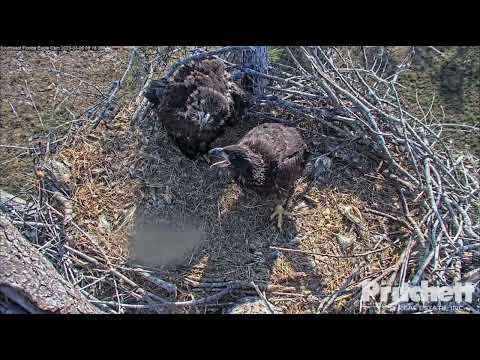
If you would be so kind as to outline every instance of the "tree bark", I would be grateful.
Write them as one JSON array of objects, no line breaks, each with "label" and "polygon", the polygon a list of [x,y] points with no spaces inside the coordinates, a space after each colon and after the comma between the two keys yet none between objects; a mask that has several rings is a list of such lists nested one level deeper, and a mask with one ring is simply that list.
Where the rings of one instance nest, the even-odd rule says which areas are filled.
[{"label": "tree bark", "polygon": [[85,297],[59,274],[51,263],[26,239],[20,233],[0,210],[0,293],[9,300],[1,303],[0,309],[5,308],[5,304],[12,303],[8,308],[8,312],[40,314],[50,313],[63,314],[92,314],[101,313],[101,311],[89,303]]},{"label": "tree bark", "polygon": [[[268,74],[268,54],[266,46],[257,46],[253,47],[253,51],[249,50],[240,51],[233,53],[229,61],[247,68],[260,72],[264,74]],[[260,95],[264,94],[264,88],[268,82],[265,78],[255,78],[253,85],[248,82],[244,83],[243,86],[247,90],[251,90],[252,93],[256,95]]]}]

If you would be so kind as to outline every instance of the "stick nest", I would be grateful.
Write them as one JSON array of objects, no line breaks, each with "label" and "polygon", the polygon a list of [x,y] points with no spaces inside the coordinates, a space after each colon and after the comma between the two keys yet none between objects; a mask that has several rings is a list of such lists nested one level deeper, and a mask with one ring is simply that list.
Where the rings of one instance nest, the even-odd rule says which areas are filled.
[{"label": "stick nest", "polygon": [[[268,220],[274,204],[272,199],[262,200],[256,194],[239,188],[220,170],[211,171],[204,159],[190,160],[185,158],[171,141],[161,123],[140,93],[125,99],[116,115],[101,121],[94,128],[87,122],[67,140],[54,159],[68,166],[71,182],[66,191],[47,186],[48,176],[40,176],[39,187],[42,196],[35,204],[43,210],[36,233],[39,245],[49,249],[60,271],[90,296],[92,303],[112,312],[223,312],[244,296],[258,296],[252,282],[273,305],[283,313],[328,312],[358,312],[361,284],[368,279],[395,285],[428,279],[431,284],[444,285],[457,280],[478,281],[480,232],[478,224],[479,207],[478,160],[471,155],[458,153],[445,143],[429,121],[431,113],[426,109],[420,117],[407,111],[396,89],[397,78],[409,66],[409,53],[393,71],[377,58],[373,67],[359,67],[352,52],[334,48],[298,48],[295,53],[288,49],[291,63],[271,65],[268,74],[226,62],[229,68],[242,71],[264,89],[252,98],[250,112],[240,123],[226,132],[213,146],[227,145],[238,140],[251,128],[263,122],[277,121],[295,126],[300,129],[314,156],[302,178],[297,181],[290,217],[281,233]],[[144,89],[155,74],[173,74],[165,70],[179,54],[178,49],[159,49],[153,61],[142,64],[149,69]],[[138,255],[138,242],[148,228],[153,235],[154,250]],[[241,50],[248,47],[231,47],[208,53],[199,51],[181,63]],[[401,312],[399,307],[383,309],[377,304],[361,310],[376,312],[388,311]],[[479,311],[478,300],[472,304],[464,304],[463,311]],[[65,199],[63,207],[53,201],[55,192],[60,192]],[[129,54],[135,58],[141,51],[135,48]],[[71,217],[66,216],[65,208],[71,209]]]}]

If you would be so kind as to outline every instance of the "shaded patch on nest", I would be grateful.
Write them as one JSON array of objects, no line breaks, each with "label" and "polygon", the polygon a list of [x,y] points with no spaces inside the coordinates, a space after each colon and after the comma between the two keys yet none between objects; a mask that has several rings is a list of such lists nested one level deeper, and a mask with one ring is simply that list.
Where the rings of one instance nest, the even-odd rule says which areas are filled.
[{"label": "shaded patch on nest", "polygon": [[[307,206],[299,197],[294,203],[292,214],[284,232],[278,232],[269,221],[269,215],[274,205],[271,198],[263,200],[254,192],[240,189],[221,168],[211,172],[203,159],[186,159],[170,140],[161,124],[146,122],[141,125],[144,140],[148,139],[142,150],[145,161],[141,170],[145,188],[145,196],[137,214],[149,216],[180,227],[194,226],[197,231],[205,235],[200,242],[190,241],[191,251],[186,253],[183,262],[162,266],[165,275],[179,287],[179,300],[189,300],[203,292],[210,294],[212,290],[192,287],[192,282],[201,283],[224,281],[254,281],[258,284],[278,286],[280,293],[285,292],[284,296],[270,294],[269,301],[287,313],[315,311],[324,296],[338,289],[363,259],[369,260],[357,279],[370,273],[376,273],[393,264],[399,256],[393,243],[400,235],[392,233],[391,224],[381,217],[365,213],[364,209],[374,203],[385,204],[385,196],[391,200],[392,192],[388,187],[375,189],[375,179],[369,184],[364,175],[375,170],[376,164],[366,157],[357,163],[343,159],[341,153],[332,156],[331,175],[323,183],[314,185],[308,195],[317,206]],[[251,117],[232,128],[211,145],[217,147],[237,142],[248,130],[266,120]],[[364,233],[356,234],[356,226],[341,213],[340,208],[352,206],[361,212]],[[299,127],[306,139],[319,142],[325,148],[325,137],[299,122]],[[282,247],[333,255],[332,257],[314,256],[308,254],[274,250],[271,246]],[[305,176],[297,181],[294,198],[304,191],[311,178]],[[250,289],[225,296],[224,301],[233,301],[244,295],[253,294]],[[347,257],[354,254],[367,252],[391,244],[387,250],[373,253],[367,257]],[[347,247],[340,243],[337,235],[351,237],[355,232],[355,241]],[[210,305],[203,309],[208,312],[221,312],[221,306]]]}]

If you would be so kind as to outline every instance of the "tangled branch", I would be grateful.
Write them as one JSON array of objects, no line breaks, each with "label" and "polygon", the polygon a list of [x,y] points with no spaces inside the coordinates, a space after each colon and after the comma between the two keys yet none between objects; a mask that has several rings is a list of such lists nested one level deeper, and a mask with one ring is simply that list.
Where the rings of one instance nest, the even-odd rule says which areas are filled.
[{"label": "tangled branch", "polygon": [[[473,256],[467,249],[480,243],[480,228],[478,224],[478,214],[474,214],[473,207],[480,202],[478,175],[478,160],[472,156],[459,153],[449,144],[444,141],[438,128],[439,122],[434,125],[428,124],[426,120],[433,117],[432,106],[420,117],[407,109],[399,95],[399,76],[409,68],[414,52],[413,47],[392,73],[388,74],[385,63],[378,57],[371,66],[365,54],[363,67],[349,49],[313,47],[301,47],[301,56],[295,55],[287,48],[295,66],[286,71],[285,67],[271,66],[275,76],[249,72],[270,80],[270,96],[265,99],[257,99],[260,104],[273,104],[301,117],[308,114],[313,121],[318,121],[327,126],[339,137],[350,138],[361,135],[362,140],[375,154],[388,163],[388,176],[394,182],[403,205],[404,219],[414,230],[411,236],[417,245],[416,251],[421,253],[417,263],[412,264],[407,256],[403,261],[399,279],[402,283],[406,281],[416,284],[423,279],[446,284],[450,281],[464,279],[467,259]],[[410,211],[414,199],[421,202],[423,217],[421,221],[415,220]],[[317,104],[326,102],[329,110],[321,109]]]}]

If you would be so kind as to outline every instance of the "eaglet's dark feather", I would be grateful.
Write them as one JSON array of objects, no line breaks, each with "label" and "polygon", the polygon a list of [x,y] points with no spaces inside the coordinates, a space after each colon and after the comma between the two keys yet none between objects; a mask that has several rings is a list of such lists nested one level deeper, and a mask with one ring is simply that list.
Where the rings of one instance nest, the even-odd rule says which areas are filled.
[{"label": "eaglet's dark feather", "polygon": [[308,156],[307,147],[298,130],[281,124],[273,123],[266,123],[253,128],[237,144],[210,150],[210,156],[221,157],[225,160],[221,165],[228,166],[234,177],[241,184],[262,193],[284,192],[291,190],[297,178],[301,176]]},{"label": "eaglet's dark feather", "polygon": [[[285,196],[289,198],[293,191],[295,182],[302,174],[306,164],[308,156],[307,146],[298,130],[281,124],[273,123],[265,123],[252,129],[236,144],[213,149],[209,152],[210,156],[224,159],[211,166],[228,167],[234,178],[239,184],[256,191],[261,194],[275,194],[280,197]],[[286,213],[280,203],[272,216],[279,215],[278,227],[281,228],[282,220],[282,215]]]},{"label": "eaglet's dark feather", "polygon": [[145,91],[145,96],[149,101],[157,106],[158,117],[183,153],[190,158],[208,151],[210,143],[222,134],[226,126],[234,124],[242,114],[245,107],[244,93],[238,85],[232,81],[222,62],[214,59],[209,59],[180,67],[169,81],[152,81],[151,86]]}]

